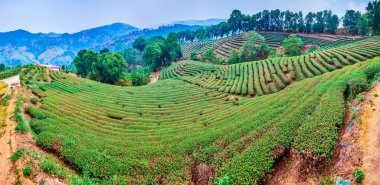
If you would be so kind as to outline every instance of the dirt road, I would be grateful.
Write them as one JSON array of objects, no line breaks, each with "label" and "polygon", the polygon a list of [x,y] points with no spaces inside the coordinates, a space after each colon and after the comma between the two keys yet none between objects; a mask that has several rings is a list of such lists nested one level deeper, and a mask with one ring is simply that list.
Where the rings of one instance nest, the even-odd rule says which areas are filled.
[{"label": "dirt road", "polygon": [[15,128],[16,124],[14,120],[11,120],[11,115],[12,117],[15,107],[15,102],[17,101],[18,93],[16,89],[15,93],[10,101],[7,109],[7,113],[5,121],[6,124],[5,131],[4,135],[0,138],[0,184],[15,184],[16,180],[15,168],[13,163],[11,162],[9,158],[11,157],[13,153],[16,149],[15,134]]},{"label": "dirt road", "polygon": [[380,83],[377,84],[371,91],[368,96],[366,101],[367,101],[366,105],[363,110],[362,118],[363,122],[362,123],[363,127],[361,137],[361,145],[364,153],[363,160],[363,169],[365,176],[363,184],[370,185],[380,185],[380,169],[379,171],[380,163],[380,96]]}]

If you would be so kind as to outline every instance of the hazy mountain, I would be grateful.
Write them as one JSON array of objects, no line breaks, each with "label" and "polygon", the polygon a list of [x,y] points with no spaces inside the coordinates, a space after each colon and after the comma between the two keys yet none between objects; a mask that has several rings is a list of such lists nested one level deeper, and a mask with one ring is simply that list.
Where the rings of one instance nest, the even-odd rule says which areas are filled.
[{"label": "hazy mountain", "polygon": [[130,32],[129,34],[117,37],[112,40],[112,41],[107,43],[103,45],[99,45],[97,49],[99,50],[103,48],[108,48],[112,51],[121,50],[132,45],[133,41],[138,37],[149,38],[155,36],[161,36],[165,37],[171,32],[176,32],[174,33],[184,30],[195,30],[202,27],[197,25],[191,26],[187,25],[173,24],[175,25],[171,25],[161,26],[155,29],[146,29]]},{"label": "hazy mountain", "polygon": [[118,23],[85,30],[73,34],[63,33],[65,34],[52,33],[33,33],[23,30],[19,30],[1,33],[0,34],[0,62],[9,66],[13,66],[38,63],[45,64],[61,65],[66,64],[70,64],[79,50],[86,49],[100,50],[104,48],[108,48],[112,51],[122,50],[127,47],[130,47],[135,39],[140,36],[146,38],[159,35],[164,37],[171,32],[178,32],[184,30],[194,30],[203,26],[197,26],[181,25],[177,24],[173,25],[161,26],[155,29],[145,29],[141,30],[128,24]]},{"label": "hazy mountain", "polygon": [[192,20],[176,21],[172,22],[172,24],[176,24],[189,25],[195,25],[206,26],[218,24],[221,22],[226,21],[226,19],[222,19],[214,18],[213,19],[201,20]]},{"label": "hazy mountain", "polygon": [[0,33],[0,62],[4,63],[11,66],[23,65],[31,63],[46,63],[58,65],[67,64],[71,62],[80,49],[91,49],[111,41],[116,37],[128,34],[139,29],[130,25],[121,23],[113,24],[85,30],[73,34],[63,33],[65,34],[49,33],[33,33],[23,30],[17,30],[8,32]]}]

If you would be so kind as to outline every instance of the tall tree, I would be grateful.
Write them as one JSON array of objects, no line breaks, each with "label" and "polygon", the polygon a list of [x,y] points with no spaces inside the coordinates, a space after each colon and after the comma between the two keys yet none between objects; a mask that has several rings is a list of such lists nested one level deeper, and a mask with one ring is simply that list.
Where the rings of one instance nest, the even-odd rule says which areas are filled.
[{"label": "tall tree", "polygon": [[323,12],[317,12],[315,15],[315,21],[316,21],[314,25],[313,26],[313,31],[317,33],[323,33],[324,31],[325,26],[325,22],[323,14]]},{"label": "tall tree", "polygon": [[370,1],[366,9],[368,13],[369,17],[369,24],[371,27],[374,34],[380,34],[380,1],[376,0],[374,1]]},{"label": "tall tree", "polygon": [[204,28],[200,28],[196,30],[195,37],[196,37],[198,41],[202,41],[203,42],[206,38],[206,34],[207,34],[205,29]]},{"label": "tall tree", "polygon": [[270,11],[270,30],[273,31],[281,31],[282,29],[282,22],[281,11],[279,9],[275,9],[275,10]]},{"label": "tall tree", "polygon": [[158,43],[155,43],[145,47],[145,48],[142,55],[143,60],[143,64],[150,67],[154,70],[156,70],[160,68],[161,64],[161,58],[162,50],[160,45],[162,44]]},{"label": "tall tree", "polygon": [[344,16],[343,17],[343,25],[346,29],[348,33],[353,34],[358,34],[358,22],[361,15],[362,14],[358,11],[352,10],[347,10]]},{"label": "tall tree", "polygon": [[302,11],[299,11],[298,16],[298,21],[297,19],[298,27],[298,31],[302,33],[305,32],[305,24]]},{"label": "tall tree", "polygon": [[294,34],[290,34],[287,39],[285,39],[282,43],[282,45],[285,49],[285,53],[289,55],[290,56],[295,56],[300,55],[302,51],[301,50],[303,44],[301,39],[299,38]]},{"label": "tall tree", "polygon": [[358,26],[359,34],[362,35],[367,35],[369,31],[369,14],[365,14],[361,15],[361,16],[358,21]]},{"label": "tall tree", "polygon": [[328,20],[327,25],[326,23],[327,31],[327,32],[331,34],[335,34],[337,29],[339,25],[339,17],[336,15],[332,15]]},{"label": "tall tree", "polygon": [[306,15],[305,19],[306,23],[305,25],[305,29],[306,33],[312,33],[313,29],[314,20],[315,14],[311,12],[310,12]]},{"label": "tall tree", "polygon": [[133,43],[133,48],[134,48],[141,52],[142,51],[143,51],[147,44],[146,40],[144,38],[140,37],[138,37]]},{"label": "tall tree", "polygon": [[126,69],[126,63],[121,55],[117,53],[104,53],[99,55],[99,58],[96,63],[95,61],[92,65],[93,71],[91,72],[95,74],[90,76],[95,77],[95,80],[97,80],[101,82],[113,84],[119,81],[119,80],[123,75],[123,73]]},{"label": "tall tree", "polygon": [[169,33],[167,37],[164,41],[162,45],[162,51],[161,58],[163,61],[163,62],[160,67],[162,66],[166,66],[170,65],[170,62],[182,57],[181,48],[179,43],[174,33]]},{"label": "tall tree", "polygon": [[83,77],[85,77],[91,72],[92,68],[92,64],[97,62],[98,58],[98,54],[92,51],[89,51],[84,49],[79,51],[76,57],[73,61],[77,71],[77,74]]},{"label": "tall tree", "polygon": [[240,31],[242,26],[241,25],[243,16],[240,10],[233,10],[228,20],[228,22],[231,27],[231,29],[233,33],[234,34],[239,31]]}]

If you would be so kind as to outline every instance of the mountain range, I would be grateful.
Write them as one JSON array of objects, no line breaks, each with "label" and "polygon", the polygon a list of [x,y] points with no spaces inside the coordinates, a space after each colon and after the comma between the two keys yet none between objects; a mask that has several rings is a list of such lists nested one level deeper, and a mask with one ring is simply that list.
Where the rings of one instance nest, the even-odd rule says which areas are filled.
[{"label": "mountain range", "polygon": [[201,25],[191,25],[186,23],[186,21],[182,24],[172,24],[152,29],[142,29],[123,23],[116,23],[81,31],[73,34],[63,33],[33,33],[23,30],[18,30],[0,33],[0,62],[4,63],[8,66],[15,66],[40,63],[41,64],[66,65],[71,64],[77,52],[82,49],[89,49],[98,51],[104,48],[107,48],[113,51],[121,50],[131,46],[134,40],[138,37],[148,38],[154,36],[165,36],[171,32],[176,32],[189,29],[193,30],[209,25],[205,22]]}]

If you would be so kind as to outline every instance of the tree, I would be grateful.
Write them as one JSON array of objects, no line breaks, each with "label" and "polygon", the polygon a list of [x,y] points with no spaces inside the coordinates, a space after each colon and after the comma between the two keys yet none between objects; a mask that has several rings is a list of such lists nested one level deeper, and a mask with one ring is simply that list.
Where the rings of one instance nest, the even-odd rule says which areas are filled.
[{"label": "tree", "polygon": [[300,55],[301,53],[301,49],[303,44],[301,39],[299,38],[294,34],[290,34],[287,39],[285,39],[282,43],[282,45],[285,49],[285,53],[289,55],[287,56],[293,56]]},{"label": "tree", "polygon": [[80,50],[74,60],[74,64],[76,68],[77,72],[77,74],[83,77],[87,77],[87,75],[91,72],[92,68],[92,64],[97,62],[98,58],[98,54],[92,51],[84,50]]},{"label": "tree", "polygon": [[358,30],[360,35],[367,35],[369,31],[369,15],[367,14],[363,14],[358,20]]},{"label": "tree", "polygon": [[162,58],[163,62],[159,67],[166,66],[170,65],[170,62],[174,61],[177,59],[182,57],[182,54],[180,45],[176,36],[174,33],[169,33],[167,37],[163,42],[162,47],[161,60]]},{"label": "tree", "polygon": [[348,33],[353,34],[358,34],[358,23],[360,16],[361,18],[361,13],[358,11],[351,10],[347,10],[343,18],[343,25],[346,29]]},{"label": "tree", "polygon": [[127,64],[130,64],[135,65],[140,64],[142,63],[141,56],[136,49],[131,48],[127,48],[123,50],[120,53],[123,57]]},{"label": "tree", "polygon": [[298,31],[302,33],[305,32],[305,25],[302,11],[299,11],[298,16],[298,21],[297,19],[298,25]]},{"label": "tree", "polygon": [[231,27],[231,29],[234,35],[237,31],[241,30],[242,24],[241,26],[243,16],[241,12],[238,10],[233,10],[227,22],[228,22],[228,23]]},{"label": "tree", "polygon": [[230,29],[230,27],[228,23],[226,22],[222,22],[218,24],[218,34],[221,38],[222,37],[226,35],[229,35]]},{"label": "tree", "polygon": [[217,62],[217,58],[214,53],[213,50],[214,49],[208,49],[202,52],[202,61],[211,63],[215,63]]},{"label": "tree", "polygon": [[5,69],[5,64],[0,64],[0,71],[4,71]]},{"label": "tree", "polygon": [[314,14],[311,12],[310,12],[306,15],[305,19],[306,23],[305,28],[306,33],[312,33],[313,29],[314,20],[315,14]]},{"label": "tree", "polygon": [[190,55],[190,60],[199,61],[200,60],[197,53],[196,52],[192,52]]},{"label": "tree", "polygon": [[231,50],[230,54],[227,60],[228,65],[229,64],[233,64],[238,63],[240,59],[239,55],[239,51],[237,50]]},{"label": "tree", "polygon": [[270,11],[270,30],[273,31],[278,31],[282,30],[282,22],[281,11],[279,9],[275,9],[275,10]]},{"label": "tree", "polygon": [[142,55],[143,61],[144,66],[150,66],[153,70],[157,70],[162,65],[160,64],[159,64],[161,60],[161,56],[162,52],[161,47],[159,43],[155,43],[145,47],[145,48]]},{"label": "tree", "polygon": [[133,48],[134,48],[141,52],[142,51],[143,51],[147,44],[145,39],[141,37],[138,37],[133,43]]},{"label": "tree", "polygon": [[270,48],[265,44],[264,40],[265,41],[264,37],[254,31],[249,31],[251,32],[248,32],[244,35],[245,39],[242,46],[240,50],[239,57],[242,62],[248,61],[252,61],[258,59],[262,59],[269,54]]},{"label": "tree", "polygon": [[366,8],[367,12],[369,16],[369,24],[372,29],[373,33],[375,34],[379,34],[380,32],[380,1],[376,0],[375,1],[371,1],[369,2],[367,7]]},{"label": "tree", "polygon": [[313,26],[313,31],[316,33],[322,33],[324,32],[325,24],[323,13],[324,12],[317,12],[315,15],[315,19],[316,21]]},{"label": "tree", "polygon": [[100,50],[100,54],[107,53],[109,53],[110,52],[108,48],[103,48],[105,49]]},{"label": "tree", "polygon": [[339,25],[339,17],[337,15],[333,15],[330,19],[329,17],[327,24],[326,23],[327,28],[327,32],[331,34],[335,34],[336,32],[336,30]]},{"label": "tree", "polygon": [[198,41],[202,41],[203,42],[205,40],[206,36],[206,30],[204,28],[201,28],[197,29],[195,33],[195,37],[196,37]]},{"label": "tree", "polygon": [[119,80],[123,75],[124,71],[125,71],[127,66],[123,58],[120,54],[116,53],[104,53],[99,55],[98,60],[98,61],[93,63],[92,66],[93,70],[91,75],[90,76],[94,79],[92,80],[97,80],[101,82],[113,84],[119,81]]}]

